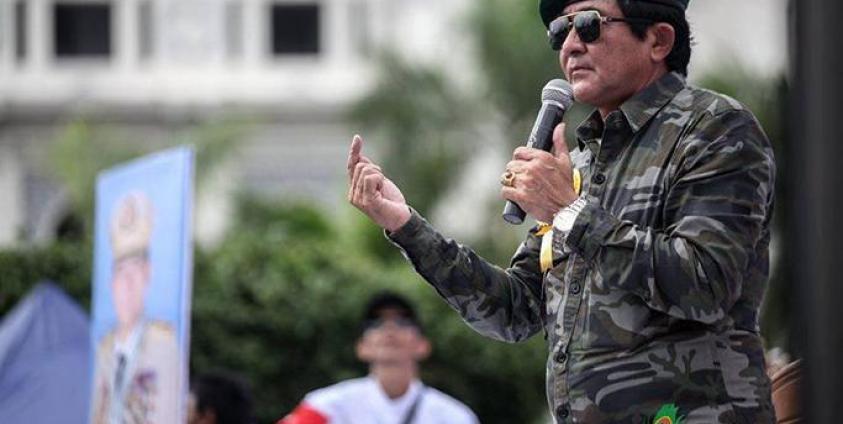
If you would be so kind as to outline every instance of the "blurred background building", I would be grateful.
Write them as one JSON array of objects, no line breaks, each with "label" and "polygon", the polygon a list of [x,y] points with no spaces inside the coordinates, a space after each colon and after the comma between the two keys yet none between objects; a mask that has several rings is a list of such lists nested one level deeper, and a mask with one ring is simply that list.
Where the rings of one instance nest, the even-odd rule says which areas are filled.
[{"label": "blurred background building", "polygon": [[[218,169],[229,174],[217,181],[228,182],[262,194],[303,196],[334,204],[341,200],[336,187],[344,175],[343,166],[349,131],[342,112],[349,102],[361,96],[372,84],[372,53],[389,48],[404,51],[419,61],[440,61],[445,65],[459,66],[459,43],[437,44],[437,38],[459,39],[452,23],[465,1],[355,0],[1,0],[0,5],[0,211],[0,244],[51,239],[67,213],[65,194],[46,169],[45,152],[70,120],[82,118],[91,123],[104,123],[134,133],[154,146],[177,130],[226,114],[248,115],[256,122],[248,138],[241,141],[239,159]],[[201,227],[205,233],[218,233],[224,221],[209,219]],[[210,203],[202,209],[219,211],[224,205]]]},{"label": "blurred background building", "polygon": [[[244,373],[255,387],[257,414],[261,422],[272,422],[297,404],[303,394],[337,380],[361,375],[353,356],[356,313],[375,288],[397,288],[419,303],[437,353],[425,365],[425,380],[468,402],[485,422],[543,422],[545,344],[540,337],[518,346],[491,343],[470,331],[407,266],[378,230],[345,202],[345,159],[350,136],[358,131],[367,136],[367,147],[403,189],[411,203],[446,233],[466,242],[492,261],[505,264],[526,229],[502,224],[497,176],[514,146],[520,144],[535,117],[541,85],[560,74],[555,52],[549,51],[536,9],[537,0],[0,0],[0,318],[40,280],[51,279],[85,309],[90,301],[93,180],[98,170],[142,153],[185,142],[198,143],[199,188],[195,232],[201,247],[196,250],[191,341],[191,372],[223,367]],[[723,92],[747,103],[761,121],[776,149],[780,182],[788,181],[787,120],[789,20],[788,0],[692,0],[688,14],[695,40],[690,70],[691,82]],[[771,346],[787,346],[790,287],[801,287],[802,277],[780,239],[789,201],[779,183],[770,282],[761,329]],[[575,123],[586,111],[573,108],[565,119]],[[225,140],[225,147],[214,150],[214,139]]]},{"label": "blurred background building", "polygon": [[[353,131],[343,114],[348,105],[366,93],[373,84],[376,51],[396,51],[412,63],[436,64],[460,84],[470,86],[476,73],[464,24],[467,0],[4,0],[0,2],[0,216],[0,245],[51,240],[68,216],[67,194],[51,175],[45,154],[69,122],[75,119],[117,127],[148,143],[150,149],[178,131],[224,115],[249,116],[252,123],[248,136],[238,142],[238,154],[217,168],[210,187],[199,201],[199,238],[214,239],[226,226],[227,197],[233,187],[268,196],[287,195],[317,200],[331,207],[342,201],[343,163],[348,140]],[[691,75],[700,74],[736,61],[765,76],[783,71],[785,62],[785,0],[711,1],[693,1],[689,12],[697,42]]]}]

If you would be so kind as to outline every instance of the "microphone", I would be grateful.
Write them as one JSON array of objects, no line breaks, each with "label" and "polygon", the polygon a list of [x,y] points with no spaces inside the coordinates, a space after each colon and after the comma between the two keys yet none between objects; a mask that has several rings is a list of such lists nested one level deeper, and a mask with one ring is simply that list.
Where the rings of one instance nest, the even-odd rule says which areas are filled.
[{"label": "microphone", "polygon": [[[541,96],[542,105],[536,119],[526,144],[526,146],[546,151],[550,151],[553,145],[552,137],[554,129],[562,120],[564,113],[573,104],[573,96],[572,89],[569,83],[561,79],[553,79],[544,86]],[[504,220],[510,224],[517,225],[522,223],[526,214],[517,204],[511,201],[507,201],[502,215]]]}]

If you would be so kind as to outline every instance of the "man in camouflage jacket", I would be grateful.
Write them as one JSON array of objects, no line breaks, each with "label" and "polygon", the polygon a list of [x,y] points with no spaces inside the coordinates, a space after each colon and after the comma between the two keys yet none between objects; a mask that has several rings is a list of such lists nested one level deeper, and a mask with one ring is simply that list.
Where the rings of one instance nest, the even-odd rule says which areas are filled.
[{"label": "man in camouflage jacket", "polygon": [[[362,138],[354,137],[348,162],[350,202],[383,227],[423,277],[477,331],[494,339],[516,342],[543,331],[548,341],[547,398],[556,422],[654,422],[660,413],[686,423],[765,423],[774,421],[759,332],[758,314],[768,274],[769,227],[773,201],[775,166],[771,146],[752,113],[733,99],[687,85],[684,76],[691,51],[683,0],[542,0],[540,10],[545,23],[560,38],[560,62],[578,101],[595,106],[595,112],[577,128],[577,148],[569,153],[564,140],[564,123],[555,129],[553,154],[519,146],[507,166],[501,193],[539,221],[553,223],[532,228],[506,270],[490,264],[468,248],[444,237],[407,205],[400,191],[369,158],[361,155]],[[587,21],[568,14],[594,13],[600,17],[596,38]],[[543,264],[542,243],[553,258]]]}]

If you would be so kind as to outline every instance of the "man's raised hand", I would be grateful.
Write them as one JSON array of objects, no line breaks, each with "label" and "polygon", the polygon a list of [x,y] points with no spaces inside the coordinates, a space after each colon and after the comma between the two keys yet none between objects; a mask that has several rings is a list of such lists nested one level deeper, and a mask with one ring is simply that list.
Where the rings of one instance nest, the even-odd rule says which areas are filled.
[{"label": "man's raised hand", "polygon": [[349,182],[348,198],[349,202],[368,216],[378,225],[390,232],[398,230],[410,219],[411,213],[403,195],[395,184],[384,175],[380,167],[372,162],[368,157],[361,155],[363,140],[359,135],[355,135],[351,144],[347,162],[347,167]]}]

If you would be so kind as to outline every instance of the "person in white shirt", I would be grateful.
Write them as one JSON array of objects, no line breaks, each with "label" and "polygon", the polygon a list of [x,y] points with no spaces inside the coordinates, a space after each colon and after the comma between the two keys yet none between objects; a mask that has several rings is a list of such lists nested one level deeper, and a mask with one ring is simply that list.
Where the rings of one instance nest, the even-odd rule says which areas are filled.
[{"label": "person in white shirt", "polygon": [[357,358],[369,364],[369,373],[367,377],[348,380],[308,393],[299,405],[276,424],[335,424],[358,423],[387,424],[476,424],[479,420],[466,405],[434,388],[424,385],[419,379],[419,363],[430,355],[431,345],[424,335],[413,308],[404,298],[390,292],[383,292],[372,297],[365,311],[363,330],[356,346]]}]

